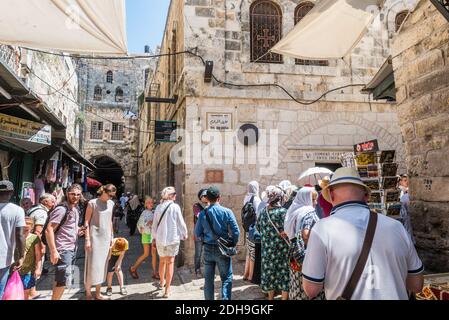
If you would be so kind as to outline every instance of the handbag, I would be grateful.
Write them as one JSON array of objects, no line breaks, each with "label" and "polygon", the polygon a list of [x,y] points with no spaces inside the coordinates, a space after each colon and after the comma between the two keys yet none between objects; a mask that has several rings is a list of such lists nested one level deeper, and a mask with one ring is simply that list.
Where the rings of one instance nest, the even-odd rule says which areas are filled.
[{"label": "handbag", "polygon": [[22,281],[19,272],[15,271],[11,276],[8,281],[3,294],[2,300],[24,300],[24,289]]},{"label": "handbag", "polygon": [[306,246],[304,241],[299,232],[298,235],[294,238],[290,240],[289,252],[288,253],[290,267],[293,271],[297,272],[301,272],[302,270],[302,264],[303,264],[306,252]]},{"label": "handbag", "polygon": [[234,241],[229,240],[217,235],[215,231],[208,215],[208,209],[206,209],[205,212],[205,216],[208,223],[210,227],[212,232],[216,238],[217,244],[220,251],[222,255],[229,258],[237,254],[237,252],[236,245],[232,242]]},{"label": "handbag", "polygon": [[378,217],[376,212],[370,210],[370,215],[367,229],[364,240],[363,246],[355,267],[351,276],[341,296],[338,297],[337,300],[350,300],[353,294],[363,272],[372,244],[375,232]]}]

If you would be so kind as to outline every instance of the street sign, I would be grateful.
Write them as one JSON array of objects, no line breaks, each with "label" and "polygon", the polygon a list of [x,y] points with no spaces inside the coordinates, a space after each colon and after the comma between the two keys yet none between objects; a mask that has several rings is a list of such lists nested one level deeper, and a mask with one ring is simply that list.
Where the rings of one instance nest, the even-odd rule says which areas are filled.
[{"label": "street sign", "polygon": [[155,121],[155,142],[167,142],[174,143],[178,142],[176,136],[174,135],[172,136],[173,132],[177,129],[177,122],[175,121]]},{"label": "street sign", "polygon": [[366,142],[360,143],[356,145],[354,145],[354,149],[355,153],[366,152],[375,152],[379,151],[378,141],[376,140],[372,140]]}]

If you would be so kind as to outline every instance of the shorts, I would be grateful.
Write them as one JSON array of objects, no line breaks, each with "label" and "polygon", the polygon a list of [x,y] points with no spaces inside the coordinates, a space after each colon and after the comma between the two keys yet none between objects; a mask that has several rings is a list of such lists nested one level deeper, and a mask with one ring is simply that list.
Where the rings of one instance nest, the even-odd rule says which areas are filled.
[{"label": "shorts", "polygon": [[74,259],[75,255],[75,251],[62,251],[58,254],[60,254],[60,258],[55,267],[55,277],[56,287],[65,287],[67,283],[67,279],[69,278],[72,268],[71,269]]},{"label": "shorts", "polygon": [[157,241],[156,240],[156,244],[158,255],[161,257],[174,257],[178,255],[179,251],[180,244],[178,243],[166,246],[159,245]]},{"label": "shorts", "polygon": [[143,233],[141,236],[141,243],[144,244],[151,244],[152,242],[152,235],[150,234]]},{"label": "shorts", "polygon": [[21,276],[22,281],[24,288],[24,290],[29,290],[36,286],[36,280],[33,274],[29,273],[28,274],[22,275]]},{"label": "shorts", "polygon": [[118,260],[120,256],[111,255],[110,259],[108,263],[107,273],[115,272],[115,267]]}]

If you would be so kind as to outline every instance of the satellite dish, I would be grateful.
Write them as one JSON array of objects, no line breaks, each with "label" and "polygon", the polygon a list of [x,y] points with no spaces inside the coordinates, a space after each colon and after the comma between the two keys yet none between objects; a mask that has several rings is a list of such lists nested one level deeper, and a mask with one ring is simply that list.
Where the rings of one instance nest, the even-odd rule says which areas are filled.
[{"label": "satellite dish", "polygon": [[243,124],[239,129],[238,134],[238,138],[240,142],[246,146],[254,145],[258,143],[259,137],[259,131],[257,127],[255,125],[251,124]]}]

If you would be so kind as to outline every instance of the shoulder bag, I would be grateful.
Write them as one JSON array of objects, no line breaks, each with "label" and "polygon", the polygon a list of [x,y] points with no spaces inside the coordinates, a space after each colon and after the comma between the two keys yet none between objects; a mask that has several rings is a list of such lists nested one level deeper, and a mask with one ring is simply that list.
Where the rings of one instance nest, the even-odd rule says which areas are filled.
[{"label": "shoulder bag", "polygon": [[210,227],[212,232],[216,238],[217,244],[222,255],[229,258],[237,254],[237,252],[236,245],[231,241],[220,236],[218,236],[213,227],[212,223],[208,214],[208,207],[205,211],[205,216],[208,223]]}]

